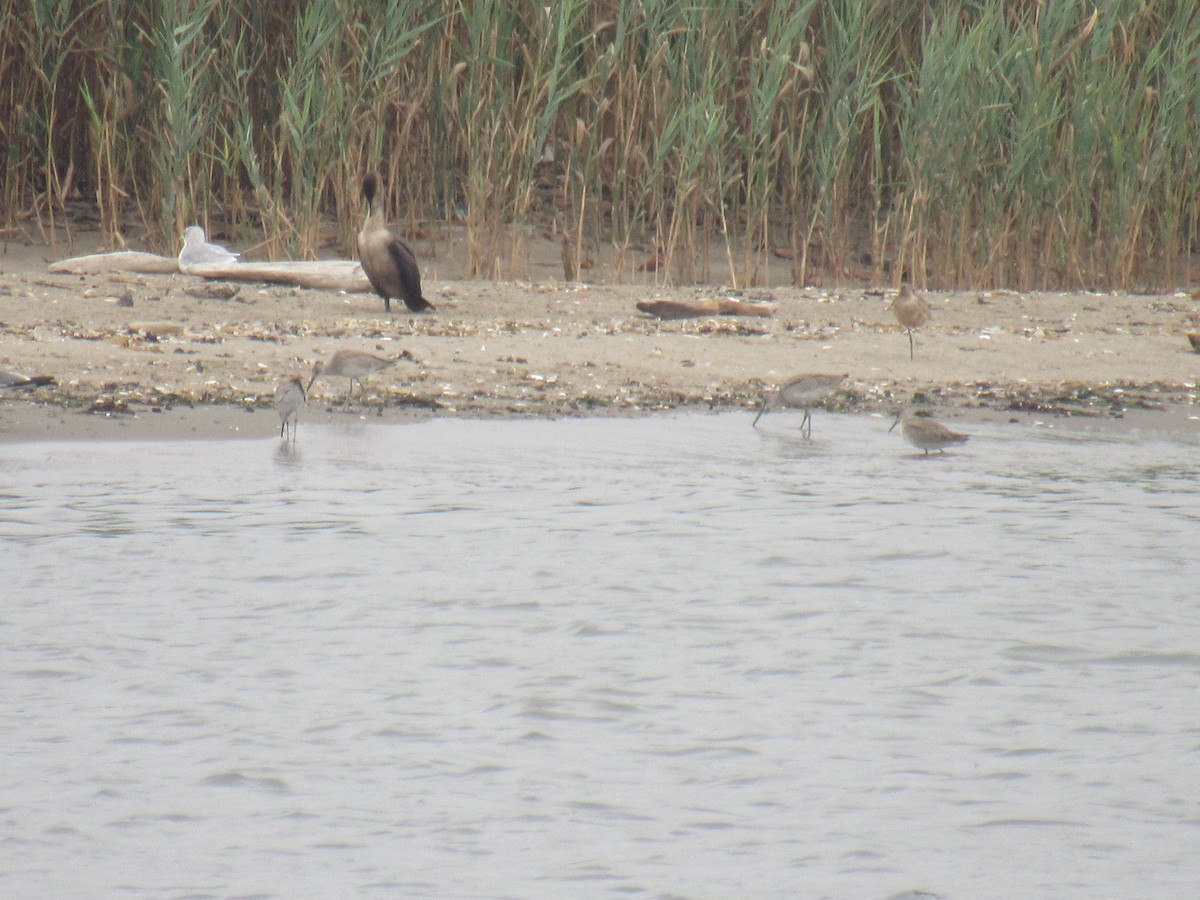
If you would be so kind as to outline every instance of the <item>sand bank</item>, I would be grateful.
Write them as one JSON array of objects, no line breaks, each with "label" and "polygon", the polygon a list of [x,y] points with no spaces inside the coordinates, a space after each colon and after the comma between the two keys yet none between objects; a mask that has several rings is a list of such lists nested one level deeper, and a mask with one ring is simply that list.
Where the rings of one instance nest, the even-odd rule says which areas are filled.
[{"label": "sand bank", "polygon": [[[180,274],[51,274],[46,265],[67,250],[11,243],[0,258],[0,368],[55,377],[55,386],[7,392],[0,402],[0,432],[16,437],[43,434],[237,434],[252,422],[256,435],[278,425],[268,408],[279,380],[310,373],[315,362],[344,347],[400,358],[391,369],[368,380],[366,395],[356,397],[350,413],[388,418],[431,415],[540,416],[641,413],[654,410],[753,408],[765,387],[807,370],[849,374],[828,407],[880,412],[915,394],[941,409],[1084,417],[1157,409],[1174,421],[1196,413],[1200,360],[1185,336],[1200,327],[1200,306],[1188,290],[1166,295],[985,291],[927,292],[935,317],[917,336],[915,360],[890,308],[891,287],[858,283],[800,289],[788,286],[785,268],[765,273],[772,285],[735,291],[721,285],[664,287],[649,272],[640,284],[563,283],[557,245],[546,241],[531,254],[528,280],[512,282],[461,281],[446,254],[422,260],[427,295],[439,309],[434,315],[386,314],[374,294],[248,284],[213,291],[213,283]],[[638,302],[724,299],[771,305],[771,317],[714,316],[664,321],[638,311]],[[335,414],[346,382],[318,381],[306,417]]]}]

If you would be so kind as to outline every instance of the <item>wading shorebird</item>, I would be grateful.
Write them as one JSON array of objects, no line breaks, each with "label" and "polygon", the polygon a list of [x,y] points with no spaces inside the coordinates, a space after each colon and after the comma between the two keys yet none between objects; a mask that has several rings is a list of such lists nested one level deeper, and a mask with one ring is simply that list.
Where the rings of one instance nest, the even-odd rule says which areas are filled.
[{"label": "wading shorebird", "polygon": [[348,377],[349,387],[344,406],[348,407],[353,392],[354,382],[358,381],[361,390],[365,393],[362,378],[393,365],[396,360],[383,358],[366,352],[354,350],[338,350],[326,361],[319,361],[315,364],[312,376],[305,391],[310,391],[312,386],[321,375],[336,377]]},{"label": "wading shorebird", "polygon": [[897,296],[893,301],[892,308],[896,318],[901,326],[907,330],[910,343],[910,359],[915,358],[913,329],[921,327],[931,320],[931,309],[927,301],[912,290],[907,283],[902,285]]},{"label": "wading shorebird", "polygon": [[204,229],[196,224],[186,228],[184,232],[184,243],[177,260],[182,272],[193,266],[224,265],[237,263],[239,254],[231,251],[220,245],[207,242]]},{"label": "wading shorebird", "polygon": [[367,218],[357,238],[360,262],[373,289],[384,301],[386,312],[390,312],[391,298],[401,298],[409,310],[415,312],[436,309],[423,297],[418,266],[413,252],[403,241],[388,230],[384,220],[382,199],[376,204],[376,197],[382,186],[381,176],[372,170],[363,177],[362,191],[367,203]]},{"label": "wading shorebird", "polygon": [[[804,414],[801,424],[801,433],[811,439],[811,407],[840,384],[848,375],[835,375],[811,373],[795,377],[778,389],[765,391],[761,407],[751,426],[756,427],[759,420],[770,407],[786,407],[803,409]],[[808,429],[805,435],[805,428],[807,423]]]},{"label": "wading shorebird", "polygon": [[299,411],[306,403],[306,391],[304,385],[298,377],[293,377],[279,384],[275,392],[275,405],[281,419],[281,440],[288,434],[294,442],[298,423]]},{"label": "wading shorebird", "polygon": [[969,435],[955,432],[933,419],[911,415],[906,409],[900,409],[889,431],[890,433],[900,423],[903,436],[909,443],[922,450],[927,456],[932,449],[944,454],[946,447],[964,443],[969,440]]}]

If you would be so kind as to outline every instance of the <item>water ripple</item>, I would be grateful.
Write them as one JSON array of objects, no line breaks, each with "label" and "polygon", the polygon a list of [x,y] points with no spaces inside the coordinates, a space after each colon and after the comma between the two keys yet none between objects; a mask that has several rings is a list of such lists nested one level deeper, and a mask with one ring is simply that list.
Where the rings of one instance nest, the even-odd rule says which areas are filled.
[{"label": "water ripple", "polygon": [[8,836],[5,887],[12,895],[538,897],[593,895],[895,897],[1189,895],[1200,880],[1191,799],[1200,777],[1194,709],[1199,680],[1196,532],[1200,495],[1194,440],[1085,439],[1019,427],[978,425],[969,446],[931,462],[912,455],[880,419],[826,414],[811,444],[785,414],[750,429],[746,415],[526,422],[441,421],[350,430],[306,425],[295,448],[265,441],[1,445],[0,538],[7,581],[0,606],[0,725],[7,737],[0,817]]}]

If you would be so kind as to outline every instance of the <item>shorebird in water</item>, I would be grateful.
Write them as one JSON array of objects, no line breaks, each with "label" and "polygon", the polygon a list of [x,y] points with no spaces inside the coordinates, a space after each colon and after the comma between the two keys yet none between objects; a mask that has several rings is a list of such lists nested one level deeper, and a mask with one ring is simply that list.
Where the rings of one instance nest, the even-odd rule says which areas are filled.
[{"label": "shorebird in water", "polygon": [[311,390],[312,386],[321,375],[336,377],[348,377],[349,387],[344,406],[348,407],[352,394],[355,381],[358,381],[361,390],[365,393],[362,378],[394,364],[395,360],[381,357],[366,352],[354,350],[338,350],[326,361],[319,361],[315,364],[311,378],[306,390]]},{"label": "shorebird in water", "polygon": [[[751,426],[756,427],[759,420],[769,408],[780,407],[798,408],[803,410],[804,414],[801,424],[801,434],[811,439],[811,407],[841,383],[848,374],[836,375],[810,373],[795,377],[778,389],[765,391],[761,407]],[[805,435],[805,428],[807,423],[808,429]]]},{"label": "shorebird in water", "polygon": [[298,423],[299,411],[306,403],[306,391],[304,385],[298,377],[293,377],[279,384],[275,392],[275,405],[281,419],[281,439],[290,434],[290,439],[294,442]]},{"label": "shorebird in water", "polygon": [[945,448],[967,442],[970,436],[952,431],[944,425],[930,418],[920,417],[909,414],[906,409],[900,409],[889,431],[890,433],[900,423],[903,437],[911,444],[924,452],[927,457],[932,449],[944,454]]},{"label": "shorebird in water", "polygon": [[366,200],[368,215],[357,239],[360,263],[372,287],[384,300],[385,311],[390,312],[391,298],[400,298],[411,312],[436,309],[423,297],[418,266],[413,252],[403,241],[388,230],[384,220],[382,199],[377,204],[376,197],[382,186],[381,176],[373,170],[365,175],[362,184],[362,191]]},{"label": "shorebird in water", "polygon": [[907,330],[910,343],[910,359],[915,358],[913,329],[921,327],[929,322],[931,318],[931,308],[925,299],[913,291],[906,282],[901,287],[892,305],[893,311],[900,325]]},{"label": "shorebird in water", "polygon": [[184,244],[177,259],[182,272],[193,266],[224,265],[237,263],[239,254],[231,251],[220,245],[207,242],[204,229],[196,224],[186,228],[184,232]]}]

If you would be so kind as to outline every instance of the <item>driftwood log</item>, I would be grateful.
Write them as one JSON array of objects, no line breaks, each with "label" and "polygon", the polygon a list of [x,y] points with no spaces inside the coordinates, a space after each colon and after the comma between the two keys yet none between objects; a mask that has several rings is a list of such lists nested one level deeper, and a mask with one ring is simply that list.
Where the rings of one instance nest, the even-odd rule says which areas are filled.
[{"label": "driftwood log", "polygon": [[[369,292],[371,287],[359,263],[352,260],[318,260],[314,261],[241,262],[187,267],[182,273],[202,278],[226,281],[282,283],[311,288],[357,292]],[[161,274],[177,273],[181,271],[176,258],[134,251],[122,251],[71,258],[52,262],[48,268],[51,273],[92,274],[120,271]]]},{"label": "driftwood log", "polygon": [[651,300],[639,301],[636,305],[638,310],[663,319],[679,319],[705,317],[718,315],[737,316],[771,317],[775,310],[770,304],[758,304],[732,299],[722,298],[686,301],[668,300]]},{"label": "driftwood log", "polygon": [[244,262],[188,267],[185,274],[224,281],[263,282],[289,284],[303,287],[354,292],[367,292],[371,290],[369,282],[359,263],[352,260],[319,260],[315,261]]},{"label": "driftwood log", "polygon": [[58,384],[53,376],[44,375],[30,376],[17,372],[0,370],[0,390],[15,390],[45,386]]},{"label": "driftwood log", "polygon": [[69,258],[49,263],[48,271],[52,273],[91,274],[124,271],[154,274],[169,274],[179,272],[177,259],[139,251],[122,251]]},{"label": "driftwood log", "polygon": [[142,322],[130,323],[127,327],[130,334],[139,334],[152,339],[182,334],[184,329],[183,323],[160,321]]}]

